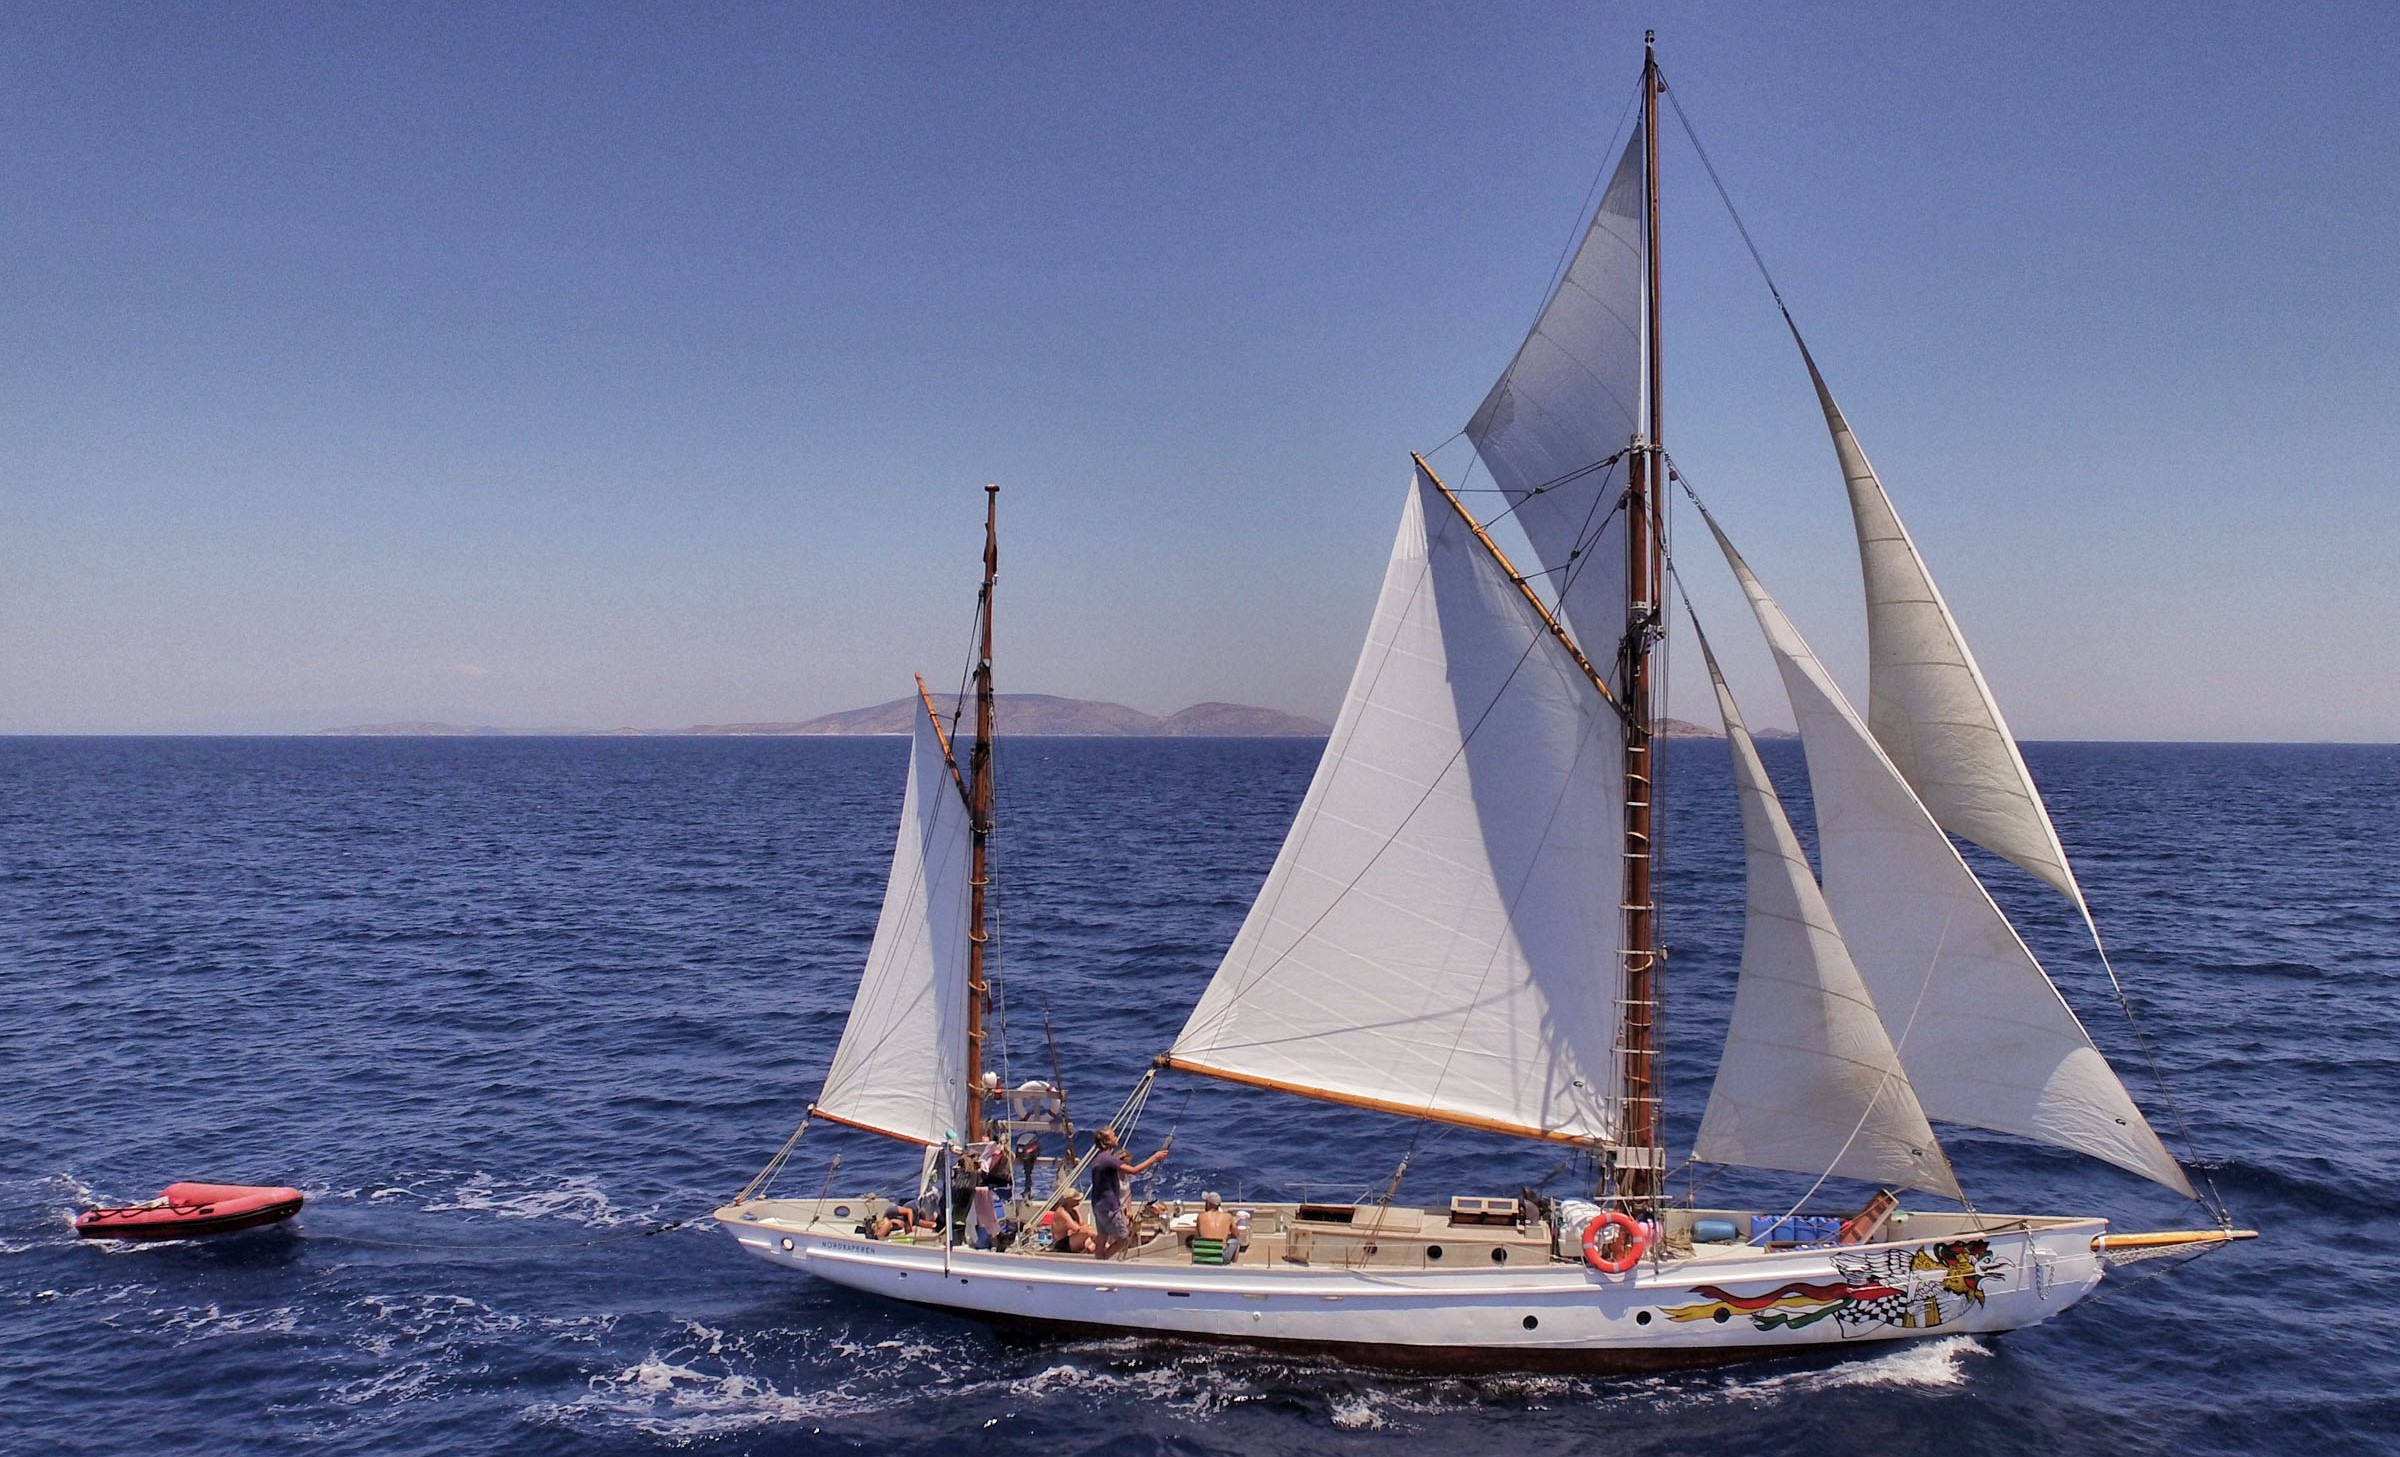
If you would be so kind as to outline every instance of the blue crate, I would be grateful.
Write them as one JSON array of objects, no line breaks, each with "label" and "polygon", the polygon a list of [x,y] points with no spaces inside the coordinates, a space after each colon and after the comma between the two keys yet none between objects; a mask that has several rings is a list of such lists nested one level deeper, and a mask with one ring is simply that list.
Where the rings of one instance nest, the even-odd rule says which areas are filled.
[{"label": "blue crate", "polygon": [[1792,1216],[1780,1217],[1754,1215],[1751,1219],[1750,1244],[1762,1246],[1773,1244],[1798,1245],[1834,1244],[1839,1238],[1842,1220],[1829,1216]]}]

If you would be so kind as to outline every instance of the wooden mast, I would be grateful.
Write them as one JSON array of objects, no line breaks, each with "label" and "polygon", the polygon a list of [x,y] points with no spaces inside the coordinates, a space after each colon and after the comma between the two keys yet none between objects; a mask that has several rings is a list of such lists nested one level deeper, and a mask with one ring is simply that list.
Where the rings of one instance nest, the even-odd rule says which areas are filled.
[{"label": "wooden mast", "polygon": [[1655,59],[1655,33],[1646,31],[1642,99],[1645,162],[1644,221],[1647,308],[1645,328],[1648,411],[1645,435],[1631,455],[1627,509],[1627,587],[1624,895],[1623,1124],[1619,1140],[1615,1192],[1621,1202],[1645,1208],[1656,1205],[1664,1186],[1664,1153],[1660,1122],[1662,1082],[1657,1052],[1658,966],[1657,908],[1653,881],[1657,768],[1652,647],[1660,630],[1664,551],[1658,504],[1664,493],[1659,302],[1657,97],[1663,86]]},{"label": "wooden mast", "polygon": [[988,850],[994,819],[992,752],[994,730],[993,611],[998,558],[996,520],[998,485],[987,484],[987,523],[983,579],[980,595],[980,648],[974,676],[976,688],[976,738],[970,754],[967,789],[971,830],[971,855],[966,1074],[969,1092],[966,1137],[970,1144],[984,1139],[982,1074],[983,1018],[988,1003],[986,902],[989,881]]}]

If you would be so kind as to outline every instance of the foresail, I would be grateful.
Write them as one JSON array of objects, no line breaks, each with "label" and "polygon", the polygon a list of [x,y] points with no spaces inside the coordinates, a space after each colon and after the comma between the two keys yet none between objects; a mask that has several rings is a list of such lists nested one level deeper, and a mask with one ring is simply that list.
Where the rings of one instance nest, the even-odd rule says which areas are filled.
[{"label": "foresail", "polygon": [[2083,907],[2083,897],[2048,813],[1986,681],[1921,557],[1803,342],[1801,346],[1843,470],[1858,540],[1866,595],[1870,667],[1868,720],[1874,736],[1939,825],[2027,869]]},{"label": "foresail", "polygon": [[1704,641],[1703,653],[1725,724],[1741,806],[1747,885],[1744,939],[1734,1007],[1718,1070],[1694,1148],[1694,1157],[1710,1162],[1842,1176],[1892,1187],[1914,1187],[1957,1199],[1961,1193],[1819,888],[1730,691]]},{"label": "foresail", "polygon": [[883,904],[849,1019],[812,1112],[866,1129],[930,1145],[963,1136],[968,1106],[965,1069],[970,847],[969,815],[937,727],[920,697],[898,835]]},{"label": "foresail", "polygon": [[1784,614],[1711,519],[1709,524],[1749,598],[1784,678],[1804,743],[1816,812],[1824,897],[1929,1117],[2016,1134],[2102,1158],[2190,1196],[2191,1185],[2043,970]]},{"label": "foresail", "polygon": [[1622,739],[1618,718],[1438,488],[1422,471],[1408,499],[1366,644],[1310,790],[1244,925],[1167,1058],[1172,1066],[1352,1104],[1530,1136],[1601,1143],[1616,1129],[1618,1073],[1613,1050],[1619,982]]},{"label": "foresail", "polygon": [[1584,652],[1606,672],[1626,631],[1624,519],[1617,509],[1628,481],[1624,462],[1603,469],[1599,463],[1623,452],[1642,428],[1647,254],[1643,218],[1644,134],[1638,124],[1577,252],[1521,347],[1466,427],[1479,457],[1512,508],[1560,600],[1561,613]]}]

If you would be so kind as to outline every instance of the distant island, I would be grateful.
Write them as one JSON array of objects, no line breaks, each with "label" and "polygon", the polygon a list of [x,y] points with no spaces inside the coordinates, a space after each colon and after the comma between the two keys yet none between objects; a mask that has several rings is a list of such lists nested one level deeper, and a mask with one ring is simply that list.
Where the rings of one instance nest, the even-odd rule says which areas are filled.
[{"label": "distant island", "polygon": [[[1168,736],[1187,737],[1325,737],[1331,726],[1317,720],[1266,708],[1217,702],[1199,703],[1162,718],[1120,704],[1039,694],[1000,694],[996,703],[1002,733],[1011,736],[1096,737]],[[384,737],[613,736],[903,736],[912,731],[918,701],[912,697],[800,721],[711,724],[664,730],[551,728],[519,729],[414,720],[318,729],[319,736]]]},{"label": "distant island", "polygon": [[[1331,726],[1318,720],[1265,708],[1218,702],[1199,703],[1169,715],[1155,716],[1121,704],[1038,694],[1000,694],[998,709],[1003,734],[1014,736],[1083,737],[1326,737]],[[917,700],[912,697],[800,721],[694,725],[678,729],[513,728],[463,725],[432,721],[403,721],[319,729],[318,736],[389,737],[655,736],[660,737],[903,736],[912,731]],[[1660,721],[1659,735],[1669,739],[1723,739],[1721,730],[1670,717]],[[1753,731],[1762,740],[1791,739],[1793,731],[1773,728]]]},{"label": "distant island", "polygon": [[[1658,737],[1669,739],[1704,739],[1721,740],[1726,737],[1722,729],[1673,718],[1659,720]],[[1793,740],[1798,738],[1796,731],[1782,728],[1752,728],[1752,736],[1760,741]]]}]

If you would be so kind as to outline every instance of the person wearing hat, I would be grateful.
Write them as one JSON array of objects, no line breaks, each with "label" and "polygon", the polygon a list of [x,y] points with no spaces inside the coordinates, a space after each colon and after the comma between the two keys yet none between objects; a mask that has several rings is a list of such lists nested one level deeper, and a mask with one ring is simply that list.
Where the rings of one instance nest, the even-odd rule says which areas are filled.
[{"label": "person wearing hat", "polygon": [[1236,1222],[1234,1215],[1224,1209],[1221,1195],[1213,1190],[1203,1195],[1203,1208],[1196,1217],[1194,1231],[1195,1238],[1229,1243],[1235,1238]]},{"label": "person wearing hat", "polygon": [[1057,1206],[1043,1216],[1041,1222],[1052,1231],[1052,1248],[1075,1253],[1089,1253],[1097,1247],[1098,1233],[1094,1226],[1083,1218],[1080,1194],[1072,1187],[1059,1193]]}]

